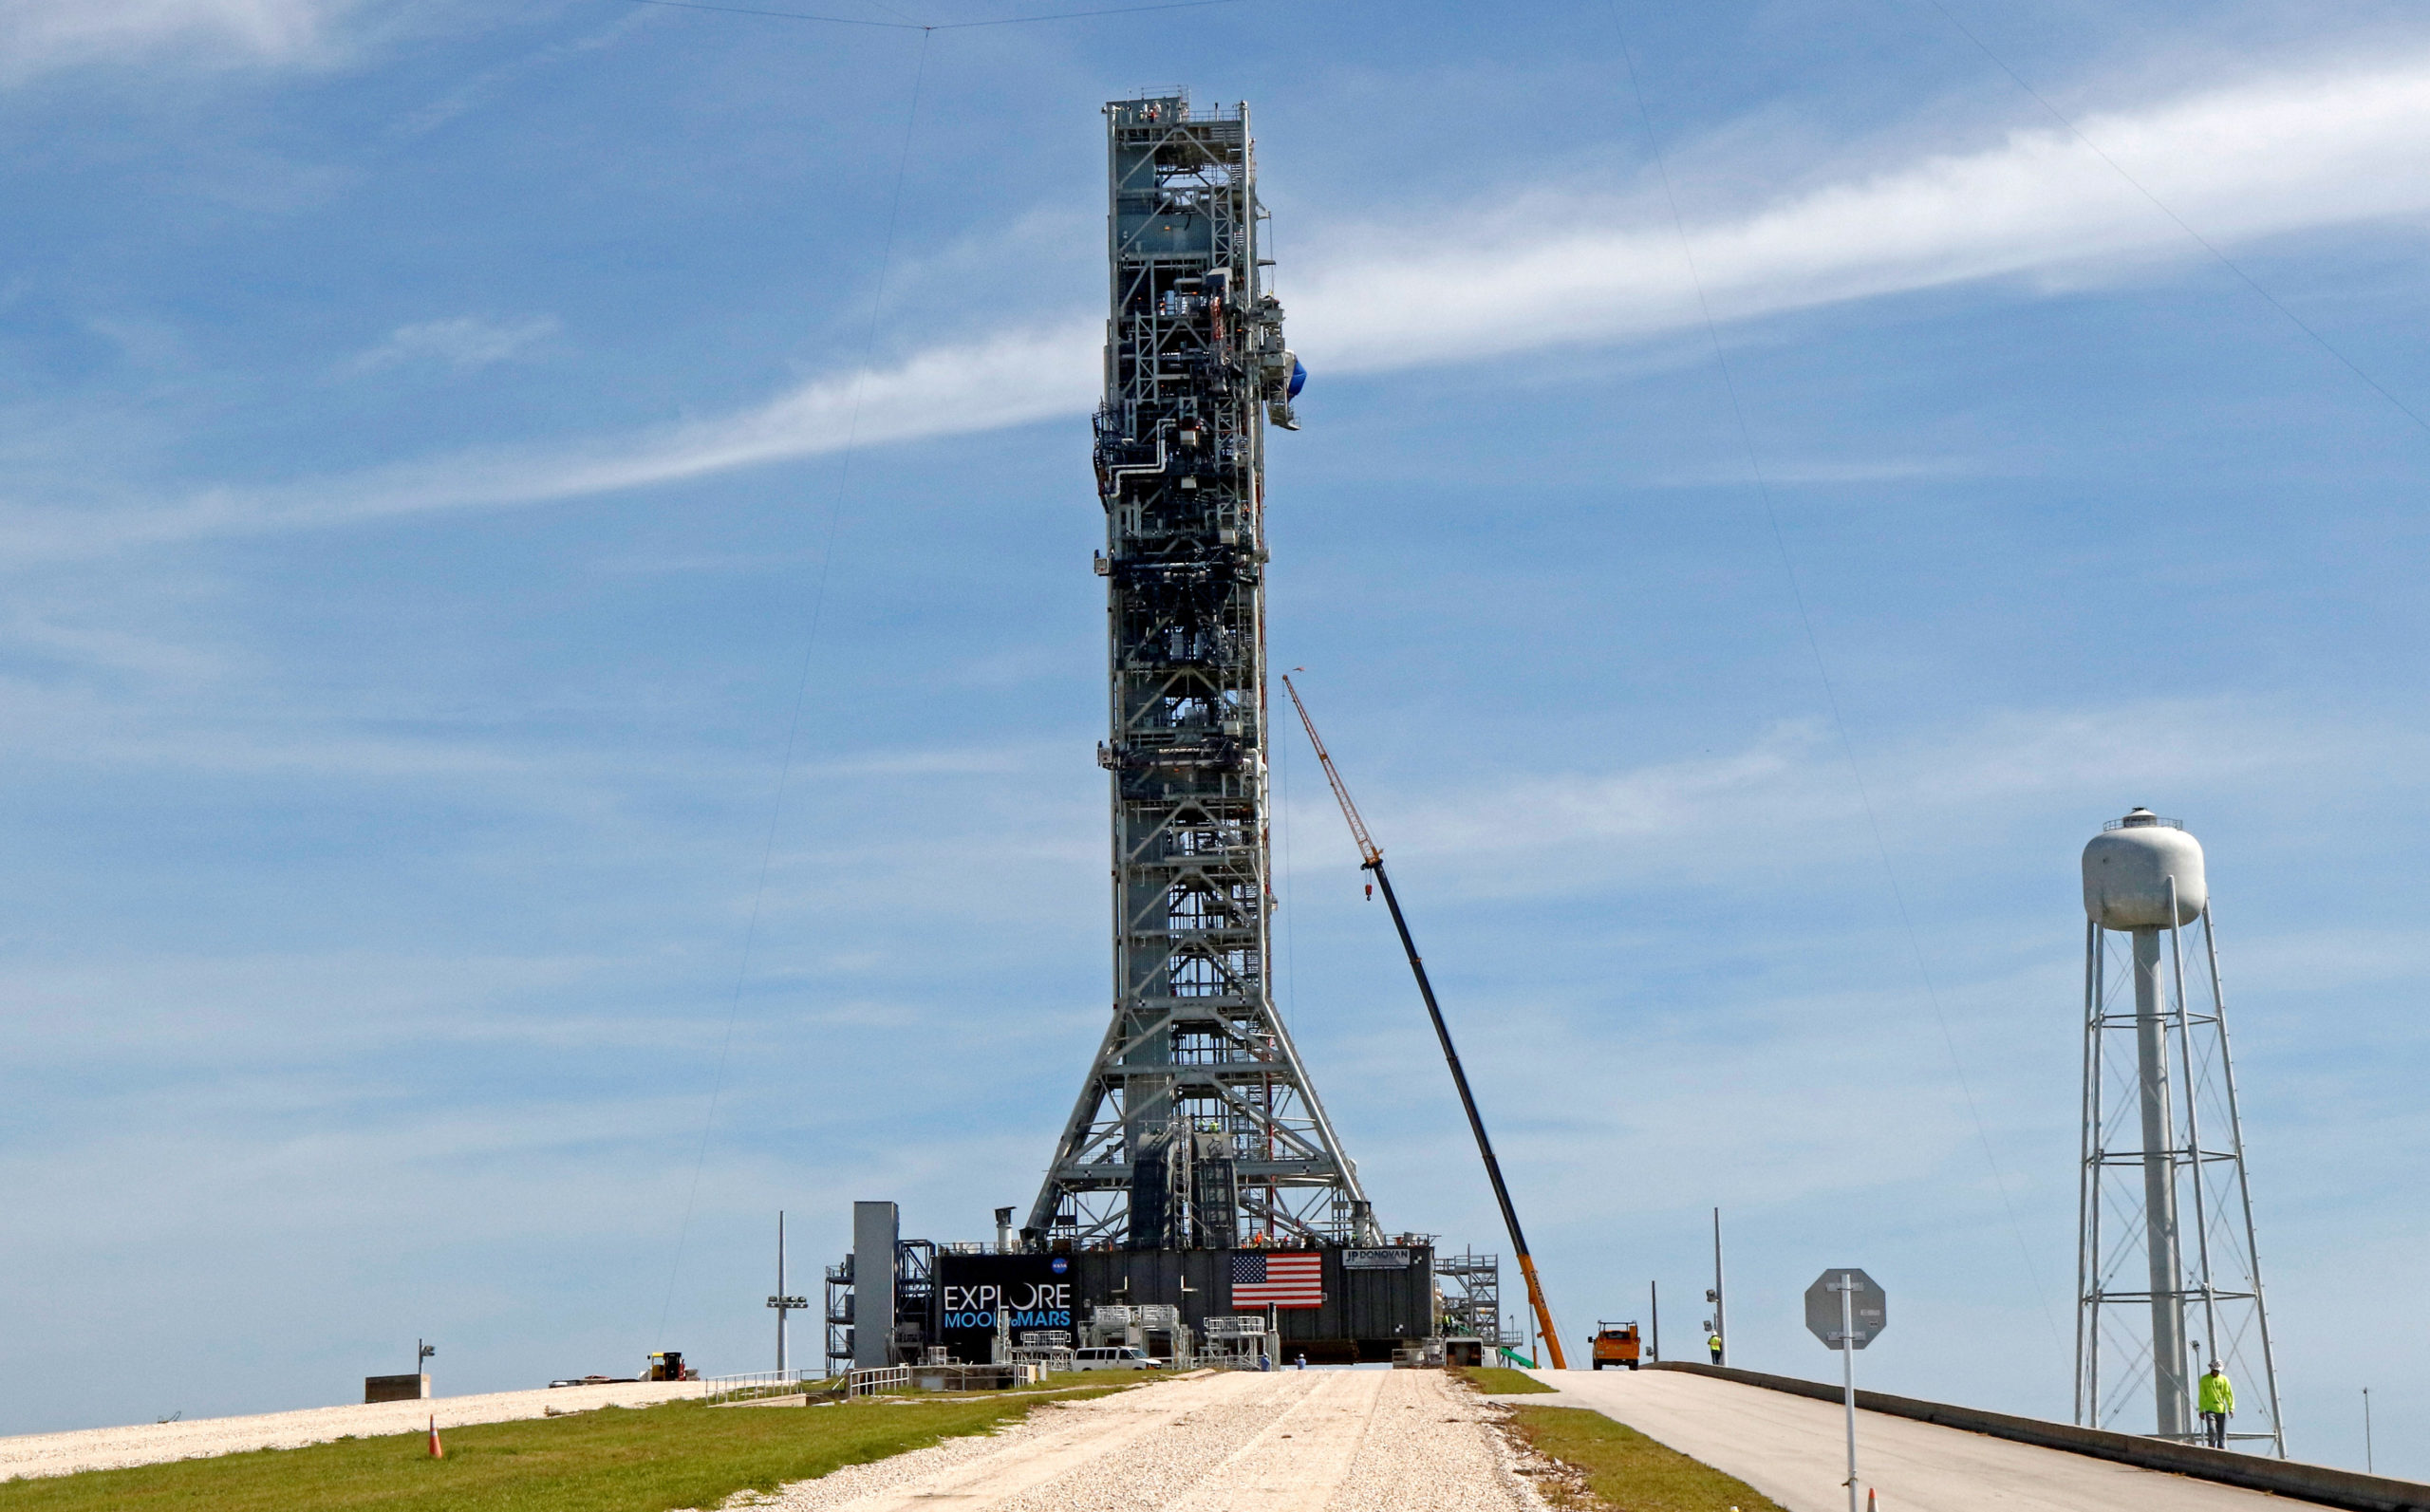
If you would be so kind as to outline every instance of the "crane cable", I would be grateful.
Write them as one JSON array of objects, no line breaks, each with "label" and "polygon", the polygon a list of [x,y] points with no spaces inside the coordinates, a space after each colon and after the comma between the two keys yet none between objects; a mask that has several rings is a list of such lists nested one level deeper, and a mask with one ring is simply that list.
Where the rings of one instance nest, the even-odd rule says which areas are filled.
[{"label": "crane cable", "polygon": [[1504,1177],[1467,1077],[1417,948],[1384,868],[1382,856],[1322,741],[1290,676],[1281,679],[1314,748],[1362,857],[1361,868],[1372,873],[1384,897],[1447,1061],[1504,1219],[1542,1336],[1556,1370],[1567,1369],[1559,1335]]}]

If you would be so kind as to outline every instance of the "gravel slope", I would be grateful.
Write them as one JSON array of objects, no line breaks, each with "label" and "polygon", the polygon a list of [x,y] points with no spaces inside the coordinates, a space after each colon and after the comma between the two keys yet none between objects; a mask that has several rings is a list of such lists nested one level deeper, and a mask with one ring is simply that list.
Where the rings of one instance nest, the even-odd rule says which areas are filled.
[{"label": "gravel slope", "polygon": [[1050,1407],[994,1435],[963,1439],[792,1485],[758,1504],[800,1512],[898,1512],[943,1507],[997,1509],[1000,1512],[1542,1512],[1543,1504],[1516,1472],[1513,1458],[1491,1423],[1496,1410],[1434,1371],[1297,1371],[1269,1373],[1236,1372],[1156,1384],[1093,1402]]}]

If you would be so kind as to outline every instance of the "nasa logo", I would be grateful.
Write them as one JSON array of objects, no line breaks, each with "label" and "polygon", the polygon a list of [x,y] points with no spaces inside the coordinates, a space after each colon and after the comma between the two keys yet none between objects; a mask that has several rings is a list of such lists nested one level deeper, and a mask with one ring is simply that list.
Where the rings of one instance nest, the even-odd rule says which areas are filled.
[{"label": "nasa logo", "polygon": [[1059,1276],[1066,1273],[1069,1268],[1069,1260],[1063,1257],[1055,1257],[1050,1264],[1053,1273]]}]

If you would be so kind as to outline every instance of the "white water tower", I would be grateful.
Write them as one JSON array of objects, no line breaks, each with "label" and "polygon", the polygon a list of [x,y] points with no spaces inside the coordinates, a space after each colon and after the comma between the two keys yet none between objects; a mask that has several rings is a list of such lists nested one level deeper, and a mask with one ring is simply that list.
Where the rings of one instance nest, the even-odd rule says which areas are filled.
[{"label": "white water tower", "polygon": [[[2194,1383],[2210,1359],[2219,1360],[2238,1389],[2234,1439],[2266,1441],[2282,1459],[2285,1451],[2201,846],[2176,822],[2139,809],[2104,826],[2083,853],[2083,896],[2087,917],[2075,1421],[2083,1426],[2140,1430],[2132,1406],[2148,1388],[2156,1437],[2198,1442]],[[2186,972],[2188,943],[2196,950],[2194,979]]]}]

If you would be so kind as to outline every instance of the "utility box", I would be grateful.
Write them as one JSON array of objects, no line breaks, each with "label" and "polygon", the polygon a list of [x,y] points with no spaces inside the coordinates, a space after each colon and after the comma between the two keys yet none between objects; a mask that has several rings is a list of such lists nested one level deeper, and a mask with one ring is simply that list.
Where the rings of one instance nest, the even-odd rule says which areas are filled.
[{"label": "utility box", "polygon": [[431,1394],[429,1375],[425,1372],[413,1374],[377,1375],[365,1377],[364,1401],[367,1404],[427,1399]]}]

